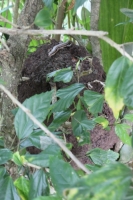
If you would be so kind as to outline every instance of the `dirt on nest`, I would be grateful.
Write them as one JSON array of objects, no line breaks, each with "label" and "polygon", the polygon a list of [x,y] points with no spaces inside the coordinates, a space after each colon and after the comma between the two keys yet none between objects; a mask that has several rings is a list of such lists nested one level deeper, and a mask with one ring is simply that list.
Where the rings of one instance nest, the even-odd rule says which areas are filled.
[{"label": "dirt on nest", "polygon": [[[71,66],[74,72],[74,76],[72,80],[69,84],[65,84],[61,82],[57,83],[57,89],[61,88],[76,82],[79,78],[79,82],[85,84],[87,89],[103,93],[103,85],[100,83],[105,81],[105,75],[101,65],[100,64],[98,59],[94,57],[91,60],[90,56],[91,56],[85,48],[81,46],[76,45],[73,43],[67,47],[61,49],[57,52],[53,56],[49,57],[48,54],[52,47],[59,43],[53,40],[51,42],[43,45],[38,48],[35,52],[30,54],[26,60],[25,60],[22,72],[22,77],[27,77],[30,79],[27,81],[23,81],[19,83],[18,90],[18,98],[20,102],[23,102],[25,99],[37,94],[51,90],[50,84],[46,80],[46,75],[51,72],[59,69],[66,68]],[[88,150],[98,147],[104,149],[114,149],[117,142],[118,142],[118,138],[114,132],[114,129],[111,125],[110,127],[110,131],[103,130],[101,126],[97,125],[91,133],[91,144],[89,145],[78,146],[78,143],[75,137],[71,134],[66,135],[67,141],[73,144],[72,152],[77,156],[82,163],[91,163],[91,160],[85,155]],[[114,123],[113,115],[107,104],[104,104],[103,113],[102,113],[109,121],[110,125]],[[30,153],[37,153],[38,151],[34,148],[30,147],[29,149]],[[78,67],[78,72],[76,69],[76,63],[80,60]],[[74,165],[74,163],[71,164]]]}]

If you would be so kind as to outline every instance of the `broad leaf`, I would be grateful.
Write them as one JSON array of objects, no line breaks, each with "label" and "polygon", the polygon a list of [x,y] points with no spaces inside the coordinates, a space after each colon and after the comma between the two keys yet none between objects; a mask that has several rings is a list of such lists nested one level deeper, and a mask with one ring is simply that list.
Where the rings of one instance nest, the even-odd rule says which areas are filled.
[{"label": "broad leaf", "polygon": [[60,82],[61,81],[65,83],[66,83],[70,82],[73,76],[73,70],[72,72],[71,67],[67,67],[69,68],[65,68],[63,69],[57,70],[54,72],[49,73],[47,76],[48,80],[50,77],[54,77],[54,81],[56,82]]},{"label": "broad leaf", "polygon": [[114,164],[110,164],[106,166],[101,168],[101,169],[96,171],[89,175],[82,178],[72,187],[66,191],[67,199],[68,200],[77,200],[75,199],[82,200],[117,200],[123,200],[126,195],[131,181],[132,173],[130,169],[124,165],[120,163],[116,163]]},{"label": "broad leaf", "polygon": [[52,23],[51,16],[49,11],[48,8],[44,7],[46,8],[44,8],[37,13],[34,23],[38,26],[41,27],[47,27],[51,25]]},{"label": "broad leaf", "polygon": [[60,148],[56,145],[49,145],[47,148],[40,153],[36,155],[31,155],[29,154],[25,155],[25,158],[29,163],[34,164],[41,167],[49,167],[49,160],[51,156],[60,156]]},{"label": "broad leaf", "polygon": [[[127,17],[120,12],[120,9],[124,8],[128,9],[133,9],[133,1],[131,0],[126,1],[124,0],[117,1],[113,0],[101,0],[100,5],[99,20],[98,24],[99,24],[98,30],[101,30],[106,31],[109,33],[108,36],[110,38],[117,43],[120,44],[128,43],[133,41],[133,34],[132,23],[129,23],[125,25],[121,25],[117,26],[116,25],[122,22],[127,22]],[[107,72],[112,64],[117,58],[121,56],[119,52],[114,48],[104,41],[102,39],[100,43],[101,44],[102,58],[104,70]]]},{"label": "broad leaf", "polygon": [[101,116],[98,117],[93,120],[97,123],[102,125],[104,129],[108,127],[109,121],[103,117]]},{"label": "broad leaf", "polygon": [[115,132],[117,136],[121,139],[122,142],[131,146],[131,138],[128,133],[128,129],[130,129],[130,126],[126,124],[116,124],[115,128]]},{"label": "broad leaf", "polygon": [[20,197],[23,199],[28,199],[29,193],[29,180],[28,180],[22,176],[20,177],[16,180],[15,180],[14,184],[16,187]]},{"label": "broad leaf", "polygon": [[71,110],[66,110],[68,111],[63,111],[55,113],[54,118],[54,119],[51,124],[50,124],[48,128],[50,129],[48,130],[54,131],[62,124],[66,121],[67,121],[71,114]]},{"label": "broad leaf", "polygon": [[128,120],[132,122],[133,122],[133,114],[126,114],[125,116],[124,114],[124,119]]},{"label": "broad leaf", "polygon": [[14,153],[12,159],[12,160],[16,165],[21,166],[23,165],[23,161],[21,156],[20,155],[18,151]]},{"label": "broad leaf", "polygon": [[126,144],[125,144],[121,147],[120,152],[120,157],[119,162],[123,163],[127,163],[133,159],[133,148],[130,146]]},{"label": "broad leaf", "polygon": [[52,111],[55,112],[59,112],[63,110],[66,110],[72,103],[77,94],[84,89],[85,86],[83,84],[79,83],[75,83],[75,84],[69,86],[65,88],[61,89],[57,91],[57,97],[58,97],[61,99],[59,100],[53,105],[52,106]]},{"label": "broad leaf", "polygon": [[8,149],[0,149],[0,165],[7,163],[7,161],[12,159],[13,153]]},{"label": "broad leaf", "polygon": [[81,110],[80,110],[76,112],[75,113],[72,119],[72,127],[73,131],[76,136],[82,136],[82,134],[84,131],[91,130],[95,127],[95,122],[91,120],[89,120],[86,116],[86,115],[85,111]]},{"label": "broad leaf", "polygon": [[54,143],[53,139],[46,135],[45,136],[43,131],[38,131],[40,132],[33,132],[29,138],[30,142],[31,140],[32,145],[42,150],[44,150],[49,146],[55,145],[55,141]]},{"label": "broad leaf", "polygon": [[15,187],[14,186],[11,176],[10,178],[9,176],[4,179],[0,180],[0,196],[1,200],[20,200],[20,197],[19,197]]},{"label": "broad leaf", "polygon": [[64,162],[63,160],[59,159],[56,157],[52,157],[50,161],[50,177],[51,175],[52,182],[58,194],[62,196],[63,192],[63,190],[67,188],[71,188],[72,185],[79,180],[79,178],[75,171],[74,170],[69,163]]},{"label": "broad leaf", "polygon": [[[127,81],[126,77],[126,80],[125,79],[125,76],[129,67],[131,66],[131,62],[127,58],[123,57],[121,57],[115,61],[110,68],[108,72],[106,80],[105,93],[105,98],[108,103],[110,107],[113,111],[115,118],[118,118],[120,110],[123,108],[124,104],[124,95],[126,99],[127,97],[125,94],[122,89],[122,85],[123,86],[123,90],[126,86],[126,89],[129,90],[129,88],[127,89],[127,84],[129,86],[128,82],[129,81],[129,77]],[[126,85],[124,87],[123,83],[124,79],[127,82],[125,83]]]},{"label": "broad leaf", "polygon": [[104,99],[103,95],[100,94],[96,92],[88,90],[87,89],[84,93],[84,99],[85,103],[89,106],[89,110],[92,114],[101,113],[103,108],[103,103]]},{"label": "broad leaf", "polygon": [[45,174],[43,170],[38,170],[31,176],[30,181],[30,187],[29,196],[29,200],[33,200],[33,198],[37,197],[45,195],[43,196],[45,196],[49,195],[49,191],[48,182]]},{"label": "broad leaf", "polygon": [[[26,108],[30,110],[30,111],[39,122],[43,122],[46,118],[50,110],[50,104],[52,96],[52,92],[51,91],[49,92],[43,93],[36,95],[33,96],[28,99],[25,100],[23,104]],[[19,139],[21,139],[27,137],[33,132],[33,128],[35,128],[35,126],[32,120],[19,108],[19,109],[16,115],[15,116],[15,123],[14,121],[16,133]]]},{"label": "broad leaf", "polygon": [[5,167],[1,166],[0,167],[0,179],[1,181],[3,177],[4,179],[4,176],[8,175]]},{"label": "broad leaf", "polygon": [[92,161],[97,165],[103,166],[101,165],[109,164],[115,161],[119,158],[119,154],[111,150],[103,150],[99,148],[94,148],[96,149],[93,149],[88,152],[87,151],[87,156],[91,157]]}]

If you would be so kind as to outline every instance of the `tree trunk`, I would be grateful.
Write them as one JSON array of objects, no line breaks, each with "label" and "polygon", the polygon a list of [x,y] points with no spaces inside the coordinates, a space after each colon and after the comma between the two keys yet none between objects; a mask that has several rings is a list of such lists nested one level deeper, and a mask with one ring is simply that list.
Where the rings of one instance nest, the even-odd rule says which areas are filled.
[{"label": "tree trunk", "polygon": [[[29,36],[25,35],[14,35],[9,37],[8,44],[10,50],[9,52],[5,49],[0,52],[0,60],[2,68],[2,77],[0,78],[6,82],[6,86],[9,91],[16,97],[17,97],[17,89],[21,76],[21,72],[23,64],[26,54],[28,46],[30,41]],[[1,129],[1,133],[4,137],[6,145],[6,147],[10,147],[15,136],[15,134],[13,122],[14,117],[11,113],[11,110],[16,107],[15,106],[7,96],[3,93],[1,95],[1,120],[0,120],[2,124]],[[19,27],[21,28],[24,26],[28,26],[32,24],[38,11],[42,8],[42,0],[26,0],[25,5],[19,17],[18,22]],[[31,27],[34,28],[34,26]]]}]

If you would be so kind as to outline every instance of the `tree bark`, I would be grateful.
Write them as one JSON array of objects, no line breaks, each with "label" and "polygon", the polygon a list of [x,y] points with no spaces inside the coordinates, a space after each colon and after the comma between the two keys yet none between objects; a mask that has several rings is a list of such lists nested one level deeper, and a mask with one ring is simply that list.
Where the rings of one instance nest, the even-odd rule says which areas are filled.
[{"label": "tree bark", "polygon": [[[6,82],[6,86],[9,91],[16,97],[17,97],[17,89],[21,76],[21,72],[23,64],[26,54],[27,50],[30,40],[28,35],[14,35],[9,37],[8,43],[7,43],[10,49],[9,53],[6,49],[5,49],[0,52],[0,60],[2,68],[2,77],[1,75],[2,80]],[[13,140],[15,136],[15,134],[13,122],[14,117],[11,113],[11,110],[16,107],[15,106],[7,96],[3,93],[1,95],[1,111],[0,115],[1,119],[0,120],[2,124],[1,129],[1,133],[4,137],[6,143],[6,147],[10,147]],[[17,23],[21,29],[24,26],[28,26],[32,24],[38,11],[42,8],[42,0],[26,0],[24,7],[18,19]],[[34,28],[34,25],[31,27]],[[20,122],[21,124],[21,120],[20,118]]]},{"label": "tree bark", "polygon": [[[102,0],[92,0],[91,3],[91,22],[90,27],[91,25],[91,30],[97,31],[98,29],[99,12],[100,8],[100,1]],[[102,63],[101,54],[100,43],[98,38],[96,37],[91,37],[90,40],[91,40],[92,50],[93,56],[99,58],[100,60],[101,65]]]}]

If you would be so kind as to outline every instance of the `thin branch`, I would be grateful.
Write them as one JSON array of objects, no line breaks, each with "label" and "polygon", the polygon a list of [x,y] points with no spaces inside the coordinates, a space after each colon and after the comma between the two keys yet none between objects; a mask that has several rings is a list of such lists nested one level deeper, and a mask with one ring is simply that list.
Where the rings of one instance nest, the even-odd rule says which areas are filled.
[{"label": "thin branch", "polygon": [[18,13],[20,0],[16,0],[15,3],[13,10],[13,23],[16,24],[17,24],[18,17]]},{"label": "thin branch", "polygon": [[3,90],[12,101],[14,103],[18,105],[28,116],[35,124],[39,127],[50,137],[59,145],[66,154],[68,154],[71,159],[76,163],[78,167],[82,169],[82,170],[88,174],[92,173],[91,172],[73,155],[71,151],[69,151],[67,147],[58,139],[45,127],[31,114],[30,110],[29,110],[25,107],[10,93],[4,86],[0,84],[0,89]]},{"label": "thin branch", "polygon": [[14,28],[18,28],[18,25],[16,25],[11,22],[7,19],[1,15],[0,16],[0,21],[5,22],[12,25]]}]

